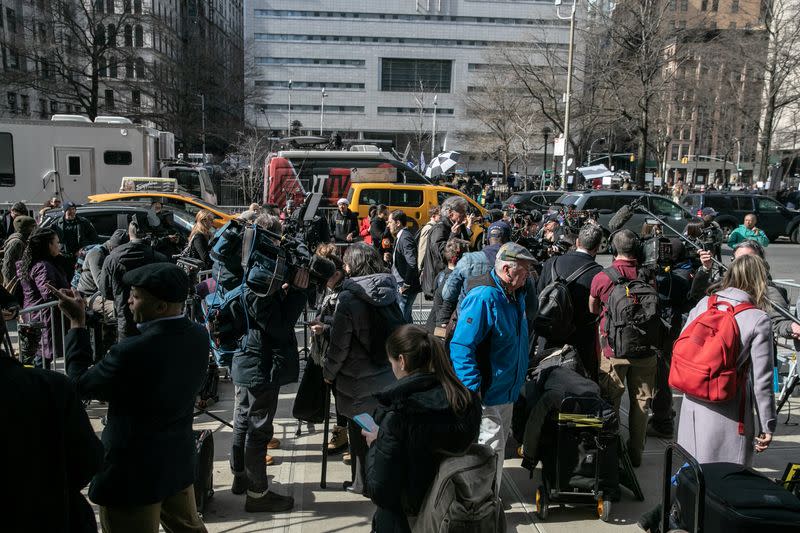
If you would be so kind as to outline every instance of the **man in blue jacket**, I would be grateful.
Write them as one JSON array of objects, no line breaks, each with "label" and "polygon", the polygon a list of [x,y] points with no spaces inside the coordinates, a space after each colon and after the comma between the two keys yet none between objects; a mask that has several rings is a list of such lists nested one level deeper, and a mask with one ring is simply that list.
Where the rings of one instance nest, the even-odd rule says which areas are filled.
[{"label": "man in blue jacket", "polygon": [[480,393],[483,409],[479,439],[480,443],[489,445],[498,452],[498,489],[502,476],[502,463],[506,440],[511,424],[513,406],[524,383],[528,362],[528,331],[525,307],[524,287],[535,259],[527,249],[517,243],[506,243],[498,250],[493,271],[469,281],[467,294],[460,307],[458,321],[450,347],[451,358],[458,377],[467,388]]}]

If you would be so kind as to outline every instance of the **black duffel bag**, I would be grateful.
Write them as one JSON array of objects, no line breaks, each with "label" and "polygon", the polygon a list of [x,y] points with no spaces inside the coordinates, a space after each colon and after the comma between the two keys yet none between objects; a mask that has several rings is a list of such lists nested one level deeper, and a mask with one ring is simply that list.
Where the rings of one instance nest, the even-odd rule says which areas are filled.
[{"label": "black duffel bag", "polygon": [[293,418],[311,423],[320,423],[324,421],[326,416],[325,409],[326,409],[325,394],[326,389],[323,377],[322,367],[309,358],[306,363],[305,369],[297,391],[292,411]]}]

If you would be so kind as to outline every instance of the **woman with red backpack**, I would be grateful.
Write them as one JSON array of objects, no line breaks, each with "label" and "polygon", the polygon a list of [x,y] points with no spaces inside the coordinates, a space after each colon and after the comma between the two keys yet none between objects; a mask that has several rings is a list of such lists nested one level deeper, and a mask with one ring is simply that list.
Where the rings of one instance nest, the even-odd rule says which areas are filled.
[{"label": "woman with red backpack", "polygon": [[767,307],[767,268],[761,257],[746,255],[733,261],[720,283],[709,288],[709,296],[702,299],[690,313],[681,335],[674,345],[669,381],[671,386],[685,393],[681,406],[677,442],[701,463],[729,462],[751,466],[754,452],[762,452],[770,445],[776,424],[776,413],[773,386],[774,349],[770,319],[765,311]]}]

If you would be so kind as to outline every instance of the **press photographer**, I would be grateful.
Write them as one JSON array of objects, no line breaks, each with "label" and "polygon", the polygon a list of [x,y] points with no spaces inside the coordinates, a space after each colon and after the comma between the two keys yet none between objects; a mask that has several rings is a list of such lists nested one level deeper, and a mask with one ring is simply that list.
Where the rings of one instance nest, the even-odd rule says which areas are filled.
[{"label": "press photographer", "polygon": [[59,299],[59,307],[69,320],[71,328],[65,340],[67,374],[74,381],[80,398],[108,401],[107,424],[103,433],[106,460],[89,487],[89,498],[100,506],[100,521],[104,532],[158,533],[160,523],[169,531],[206,532],[197,512],[193,487],[195,443],[192,428],[195,399],[205,379],[208,360],[208,336],[201,326],[190,321],[183,315],[183,306],[189,290],[189,279],[180,268],[169,263],[155,263],[128,271],[120,280],[131,290],[128,300],[131,316],[142,334],[121,340],[95,365],[86,321],[85,302],[78,291],[68,289],[53,291]]},{"label": "press photographer", "polygon": [[299,376],[298,348],[294,327],[304,308],[309,283],[325,283],[335,271],[335,266],[324,258],[311,255],[302,237],[306,228],[314,223],[315,211],[312,204],[319,199],[310,196],[301,208],[287,221],[283,235],[280,218],[270,215],[260,215],[254,225],[244,226],[237,222],[231,222],[219,232],[212,243],[211,257],[215,260],[214,270],[220,282],[215,293],[206,297],[209,308],[207,321],[213,349],[227,352],[232,356],[231,375],[236,388],[233,435],[230,464],[234,477],[232,492],[237,495],[247,493],[244,509],[248,512],[275,512],[290,510],[294,504],[293,498],[270,491],[266,470],[271,458],[266,454],[274,433],[273,423],[281,386],[296,382]]}]

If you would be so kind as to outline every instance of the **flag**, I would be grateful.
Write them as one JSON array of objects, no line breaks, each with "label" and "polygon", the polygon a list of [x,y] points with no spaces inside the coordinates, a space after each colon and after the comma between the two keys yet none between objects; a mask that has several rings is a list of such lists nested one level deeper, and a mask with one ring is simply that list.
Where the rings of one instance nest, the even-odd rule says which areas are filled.
[{"label": "flag", "polygon": [[424,151],[422,151],[420,155],[419,167],[419,171],[420,173],[424,173],[427,167],[424,156]]}]

